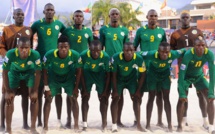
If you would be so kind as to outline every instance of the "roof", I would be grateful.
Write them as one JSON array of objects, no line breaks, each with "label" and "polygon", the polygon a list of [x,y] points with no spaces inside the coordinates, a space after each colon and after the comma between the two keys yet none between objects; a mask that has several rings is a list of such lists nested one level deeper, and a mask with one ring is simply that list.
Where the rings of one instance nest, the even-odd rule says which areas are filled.
[{"label": "roof", "polygon": [[215,3],[215,0],[194,0],[191,2],[191,5],[206,4],[210,4]]}]

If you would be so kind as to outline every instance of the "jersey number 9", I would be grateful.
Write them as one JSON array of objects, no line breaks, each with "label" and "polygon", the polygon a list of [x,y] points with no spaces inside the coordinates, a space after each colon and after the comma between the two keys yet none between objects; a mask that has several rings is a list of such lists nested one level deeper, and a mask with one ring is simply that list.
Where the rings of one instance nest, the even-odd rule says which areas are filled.
[{"label": "jersey number 9", "polygon": [[150,38],[150,42],[154,42],[154,35],[151,35]]}]

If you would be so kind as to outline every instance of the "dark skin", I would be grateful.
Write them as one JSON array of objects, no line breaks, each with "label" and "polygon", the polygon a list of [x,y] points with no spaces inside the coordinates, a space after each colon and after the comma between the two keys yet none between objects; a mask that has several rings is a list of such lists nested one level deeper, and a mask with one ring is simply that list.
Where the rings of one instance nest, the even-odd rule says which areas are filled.
[{"label": "dark skin", "polygon": [[[181,27],[182,29],[186,29],[190,28],[191,17],[190,17],[189,13],[182,13],[180,17]],[[202,117],[207,117],[207,111],[206,109],[207,105],[202,93],[198,92],[196,92],[199,100],[199,106],[201,110],[202,114]],[[184,104],[185,109],[184,116],[185,117],[187,117],[188,101],[188,99]],[[182,64],[181,63],[181,59],[178,59],[178,65]],[[188,95],[188,90],[187,93]]]},{"label": "dark skin", "polygon": [[[75,86],[73,90],[73,94],[72,96],[68,96],[68,98],[70,102],[72,111],[73,111],[74,123],[74,129],[77,130],[79,129],[78,120],[79,112],[79,108],[77,100],[78,94],[78,87],[80,80],[81,74],[81,70],[82,69],[78,68],[76,70],[76,77]],[[44,113],[44,130],[48,130],[48,120],[51,107],[52,97],[51,95],[51,91],[45,91],[45,96]],[[58,45],[58,56],[63,59],[64,59],[68,56],[69,48],[69,43],[67,42],[60,42]],[[48,77],[47,70],[45,69],[43,69],[44,77],[44,85],[48,85]]]},{"label": "dark skin", "polygon": [[[171,105],[169,99],[169,97],[170,89],[161,89],[161,92],[163,97],[164,105],[164,110],[165,108],[167,118],[168,126],[169,131],[172,132],[171,115]],[[147,104],[147,122],[146,127],[147,129],[151,130],[150,122],[151,118],[152,111],[153,107],[154,99],[156,95],[156,89],[155,89],[151,91],[149,91],[149,96]],[[167,59],[170,52],[170,46],[160,46],[158,50],[159,58],[161,60],[165,60]]]},{"label": "dark skin", "polygon": [[[207,101],[207,105],[205,109],[206,109],[208,114],[209,124],[213,125],[214,119],[214,103],[213,105],[214,98],[208,98],[208,89],[202,89],[197,91],[199,91],[198,95],[199,94],[201,94],[206,101]],[[178,125],[177,130],[178,132],[182,132],[183,131],[182,126],[182,121],[184,113],[186,109],[187,108],[183,105],[188,102],[188,99],[186,98],[179,98],[177,106],[177,111]],[[201,57],[204,53],[206,46],[206,42],[203,40],[199,40],[195,41],[194,47],[195,53],[198,57]],[[188,93],[187,94],[188,96]]]},{"label": "dark skin", "polygon": [[157,23],[158,17],[157,12],[155,10],[151,9],[150,11],[149,9],[147,16],[146,17],[148,20],[148,27],[151,29],[155,29],[157,27]]},{"label": "dark skin", "polygon": [[[141,90],[142,84],[145,78],[145,72],[143,73],[141,73],[139,78],[138,81],[138,86],[135,94],[132,94],[130,93],[131,98],[133,102],[133,108],[137,122],[137,129],[142,132],[145,132],[145,129],[141,126],[140,121],[140,108],[142,96],[141,95]],[[113,72],[112,75],[113,88],[112,97],[111,107],[112,123],[115,124],[117,123],[119,106],[119,100],[121,99],[119,93],[118,95],[117,84],[117,72]],[[133,45],[124,45],[123,52],[123,54],[124,60],[128,62],[132,60],[134,53],[135,50]]]},{"label": "dark skin", "polygon": [[[73,18],[75,25],[73,26],[77,29],[81,30],[83,25],[82,25],[84,18],[84,16],[82,12],[75,12]],[[66,100],[67,104],[67,114],[68,118],[67,116],[67,122],[65,126],[66,127],[70,129],[71,129],[71,107],[69,106],[71,106],[68,96]],[[81,78],[82,80],[82,77]]]},{"label": "dark skin", "polygon": [[[110,77],[110,73],[108,72],[106,72],[105,79],[105,85],[104,90],[102,94],[98,94],[98,98],[100,102],[100,111],[102,118],[102,129],[104,130],[107,126],[107,114],[108,104],[108,100],[110,93],[108,90],[109,89]],[[82,114],[83,122],[87,122],[87,117],[89,106],[88,102],[90,98],[90,92],[87,92],[85,83],[87,80],[88,79],[84,79],[84,75],[82,72],[82,82],[81,80],[82,86]],[[90,50],[91,57],[95,60],[98,59],[101,53],[102,48],[101,44],[91,44],[89,48]],[[83,129],[85,129],[84,127]]]},{"label": "dark skin", "polygon": [[[11,130],[12,116],[14,109],[14,104],[15,92],[19,89],[10,89],[9,85],[8,70],[3,70],[3,74],[4,84],[6,90],[5,95],[5,107],[6,125],[6,132],[10,133],[11,134],[12,132]],[[41,77],[40,70],[36,70],[35,73],[35,77],[34,86],[28,88],[29,96],[31,103],[30,109],[31,113],[31,125],[30,130],[32,134],[40,134],[36,131],[36,127],[35,126],[38,109],[38,102],[37,104],[38,98],[38,89],[40,78]],[[19,55],[21,59],[26,59],[28,56],[30,48],[30,41],[24,42],[19,41],[18,47]]]},{"label": "dark skin", "polygon": [[48,24],[49,23],[53,22],[54,18],[55,10],[54,6],[51,4],[47,4],[44,8],[43,12],[45,16],[45,20]]},{"label": "dark skin", "polygon": [[[118,27],[119,25],[120,14],[119,10],[115,9],[111,9],[109,16],[110,20],[110,23],[111,27]],[[121,116],[124,102],[124,99],[123,94],[119,97],[121,98],[119,102],[118,110],[118,114],[117,125],[121,127],[127,127],[123,124],[122,124],[121,120]]]},{"label": "dark skin", "polygon": [[[27,130],[31,128],[29,127],[27,118],[28,112],[28,93],[27,93],[24,91],[24,93],[21,91],[20,91],[22,98],[22,104],[23,120],[23,128]],[[24,19],[24,11],[23,13],[22,9],[19,8],[15,10],[14,9],[13,18],[15,22],[15,26],[20,27],[24,26],[23,25]],[[0,131],[4,131],[5,127],[5,117],[4,112],[5,102],[4,95],[5,91],[4,90],[4,86],[3,88],[2,94],[1,107],[1,122]],[[26,85],[24,81],[20,81],[21,85],[20,90],[24,90],[28,89],[27,88]],[[4,53],[3,55],[5,55]]]}]

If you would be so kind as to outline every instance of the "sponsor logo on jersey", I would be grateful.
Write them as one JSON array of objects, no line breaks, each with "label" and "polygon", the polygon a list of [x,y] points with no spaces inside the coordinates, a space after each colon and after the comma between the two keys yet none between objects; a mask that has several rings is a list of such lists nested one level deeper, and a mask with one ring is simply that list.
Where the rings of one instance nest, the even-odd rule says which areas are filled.
[{"label": "sponsor logo on jersey", "polygon": [[162,38],[162,35],[160,34],[158,34],[158,38]]},{"label": "sponsor logo on jersey", "polygon": [[27,64],[30,65],[34,62],[31,61],[28,61]]},{"label": "sponsor logo on jersey", "polygon": [[99,67],[100,66],[104,65],[104,63],[99,63]]},{"label": "sponsor logo on jersey", "polygon": [[72,61],[70,61],[69,60],[68,65],[70,65],[74,62]]},{"label": "sponsor logo on jersey", "polygon": [[191,60],[192,63],[195,63],[193,62],[195,61]]},{"label": "sponsor logo on jersey", "polygon": [[183,70],[187,69],[186,68],[186,65],[182,64],[181,65],[180,69]]},{"label": "sponsor logo on jersey", "polygon": [[5,56],[4,61],[6,63],[8,63],[9,60],[7,56]]},{"label": "sponsor logo on jersey", "polygon": [[39,65],[40,63],[40,59],[38,59],[35,61],[36,65]]},{"label": "sponsor logo on jersey", "polygon": [[59,30],[59,26],[57,24],[55,27],[56,30]]},{"label": "sponsor logo on jersey", "polygon": [[146,34],[144,34],[144,36],[149,36]]},{"label": "sponsor logo on jersey", "polygon": [[44,30],[44,27],[40,27],[40,28]]},{"label": "sponsor logo on jersey", "polygon": [[169,60],[168,63],[172,63],[172,60]]},{"label": "sponsor logo on jersey", "polygon": [[192,30],[192,34],[197,34],[197,30]]},{"label": "sponsor logo on jersey", "polygon": [[120,35],[125,36],[125,33],[123,32],[120,33],[122,34]]},{"label": "sponsor logo on jersey", "polygon": [[86,38],[90,37],[89,36],[86,32],[84,36],[86,37],[84,38]]},{"label": "sponsor logo on jersey", "polygon": [[30,35],[30,31],[28,29],[24,32],[28,35]]}]

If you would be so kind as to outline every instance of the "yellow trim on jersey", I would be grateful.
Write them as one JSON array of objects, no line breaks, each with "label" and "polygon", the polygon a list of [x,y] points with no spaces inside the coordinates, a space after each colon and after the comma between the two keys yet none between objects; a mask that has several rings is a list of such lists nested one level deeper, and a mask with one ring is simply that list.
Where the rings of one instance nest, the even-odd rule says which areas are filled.
[{"label": "yellow trim on jersey", "polygon": [[109,25],[106,25],[106,27],[109,27]]},{"label": "yellow trim on jersey", "polygon": [[140,71],[141,73],[146,71],[146,68],[140,67],[138,69],[139,73]]},{"label": "yellow trim on jersey", "polygon": [[55,50],[54,51],[54,57],[57,58],[58,56],[57,55],[58,49],[57,49]]},{"label": "yellow trim on jersey", "polygon": [[17,47],[15,50],[15,54],[17,58],[19,56]]},{"label": "yellow trim on jersey", "polygon": [[207,54],[208,52],[208,48],[205,48],[205,52],[203,53]]},{"label": "yellow trim on jersey", "polygon": [[84,26],[83,30],[84,29],[86,29],[88,28]]},{"label": "yellow trim on jersey", "polygon": [[118,27],[122,28],[122,25],[121,25]]},{"label": "yellow trim on jersey", "polygon": [[191,53],[194,54],[194,48],[191,48]]},{"label": "yellow trim on jersey", "polygon": [[68,56],[72,56],[72,51],[70,50],[69,49]]},{"label": "yellow trim on jersey", "polygon": [[169,59],[171,56],[171,52],[169,52],[169,57],[168,55]]},{"label": "yellow trim on jersey", "polygon": [[100,58],[103,58],[104,54],[101,50],[100,54]]},{"label": "yellow trim on jersey", "polygon": [[73,28],[75,27],[71,26],[72,29],[75,29]]},{"label": "yellow trim on jersey", "polygon": [[31,54],[31,48],[29,51],[29,57]]},{"label": "yellow trim on jersey", "polygon": [[[119,55],[120,60],[123,60],[123,53],[122,51]],[[136,53],[134,53],[133,58],[135,61],[136,57]]]},{"label": "yellow trim on jersey", "polygon": [[91,57],[90,54],[90,50],[87,51],[87,56],[90,57]]},{"label": "yellow trim on jersey", "polygon": [[40,19],[41,22],[43,22],[43,19]]},{"label": "yellow trim on jersey", "polygon": [[142,28],[146,29],[146,26],[145,26]]},{"label": "yellow trim on jersey", "polygon": [[158,58],[158,50],[155,54],[155,58]]}]

